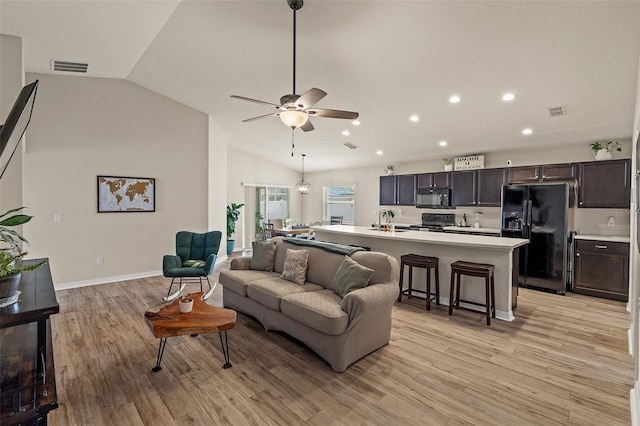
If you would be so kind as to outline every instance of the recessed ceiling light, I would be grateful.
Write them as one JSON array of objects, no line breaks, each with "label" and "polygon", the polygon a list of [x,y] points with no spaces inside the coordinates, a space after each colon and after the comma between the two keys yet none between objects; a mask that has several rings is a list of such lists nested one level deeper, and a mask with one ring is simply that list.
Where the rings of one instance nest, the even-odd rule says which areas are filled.
[{"label": "recessed ceiling light", "polygon": [[529,128],[526,128],[522,130],[522,134],[525,135],[529,135],[533,133],[533,130]]},{"label": "recessed ceiling light", "polygon": [[354,126],[358,126],[360,125],[360,121],[356,120],[352,121],[352,123]]},{"label": "recessed ceiling light", "polygon": [[349,134],[351,133],[347,130],[344,130],[342,133],[342,135],[347,136],[351,135]]},{"label": "recessed ceiling light", "polygon": [[417,115],[413,115],[410,117],[410,121],[415,122],[419,121],[419,117]]},{"label": "recessed ceiling light", "polygon": [[506,93],[502,96],[502,100],[505,101],[512,101],[515,97],[516,96],[512,93]]},{"label": "recessed ceiling light", "polygon": [[443,141],[445,140],[439,142],[440,147],[441,146],[447,146],[447,141]]},{"label": "recessed ceiling light", "polygon": [[452,103],[456,103],[460,102],[461,98],[457,95],[454,95],[450,97],[449,101]]},{"label": "recessed ceiling light", "polygon": [[375,154],[379,155],[383,155],[383,151],[381,150],[379,150],[375,152],[377,153]]}]

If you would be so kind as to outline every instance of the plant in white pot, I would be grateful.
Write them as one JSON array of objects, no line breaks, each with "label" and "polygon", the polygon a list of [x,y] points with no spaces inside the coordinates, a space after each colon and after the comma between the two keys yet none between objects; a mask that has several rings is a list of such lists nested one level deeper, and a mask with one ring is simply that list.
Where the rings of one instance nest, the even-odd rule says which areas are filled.
[{"label": "plant in white pot", "polygon": [[16,231],[9,228],[22,225],[30,221],[32,216],[21,214],[14,214],[25,208],[23,207],[9,210],[0,216],[0,242],[4,243],[4,247],[0,251],[0,306],[4,306],[17,302],[19,293],[17,289],[19,284],[22,272],[34,270],[46,262],[43,261],[35,264],[23,265],[20,261],[28,254],[22,251],[21,243],[29,244],[27,240],[20,234]]},{"label": "plant in white pot", "polygon": [[444,166],[444,171],[452,171],[453,169],[453,160],[449,158],[444,158],[442,159]]},{"label": "plant in white pot", "polygon": [[597,142],[590,144],[593,155],[596,160],[607,160],[612,158],[611,151],[616,150],[614,151],[620,152],[622,151],[621,144],[617,141],[610,141],[606,142]]},{"label": "plant in white pot", "polygon": [[227,206],[227,255],[230,255],[233,251],[233,249],[236,241],[232,239],[233,234],[235,233],[236,223],[239,218],[240,212],[240,208],[244,206],[244,204],[239,204],[233,203]]},{"label": "plant in white pot", "polygon": [[394,174],[395,170],[393,165],[388,165],[385,167],[385,171],[386,175],[390,175],[389,176]]}]

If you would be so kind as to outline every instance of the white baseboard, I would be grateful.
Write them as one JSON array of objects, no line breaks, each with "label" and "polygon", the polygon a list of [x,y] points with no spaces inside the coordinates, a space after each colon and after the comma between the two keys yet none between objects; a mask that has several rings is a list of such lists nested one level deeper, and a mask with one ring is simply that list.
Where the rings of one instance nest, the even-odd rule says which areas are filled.
[{"label": "white baseboard", "polygon": [[64,290],[69,289],[116,282],[150,277],[154,276],[158,276],[163,274],[162,270],[155,270],[157,271],[152,271],[108,277],[104,277],[95,279],[78,281],[58,284],[54,284],[55,290]]},{"label": "white baseboard", "polygon": [[[97,278],[95,279],[78,281],[65,283],[55,283],[54,286],[55,290],[62,290],[110,283],[144,278],[163,275],[163,270],[156,270],[154,271],[150,271],[114,276]],[[216,265],[226,261],[227,257],[225,254],[216,259]]]},{"label": "white baseboard", "polygon": [[630,389],[630,404],[631,424],[634,426],[638,426],[640,419],[640,400],[638,390],[638,382],[636,382],[634,388]]},{"label": "white baseboard", "polygon": [[[515,317],[512,312],[502,311],[496,309],[496,319],[507,321],[514,321]],[[485,313],[486,311],[484,306],[477,305],[464,302],[460,301],[460,306],[467,309]],[[440,305],[449,306],[449,298],[441,296],[439,299]],[[414,297],[426,299],[426,295],[420,294],[411,296]]]}]

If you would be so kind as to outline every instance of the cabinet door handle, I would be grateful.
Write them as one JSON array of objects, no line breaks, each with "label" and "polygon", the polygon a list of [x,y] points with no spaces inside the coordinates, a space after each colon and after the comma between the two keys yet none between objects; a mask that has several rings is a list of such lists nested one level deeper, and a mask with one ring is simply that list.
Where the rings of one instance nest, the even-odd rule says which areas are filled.
[{"label": "cabinet door handle", "polygon": [[595,245],[595,248],[600,249],[606,249],[609,247],[605,245]]}]

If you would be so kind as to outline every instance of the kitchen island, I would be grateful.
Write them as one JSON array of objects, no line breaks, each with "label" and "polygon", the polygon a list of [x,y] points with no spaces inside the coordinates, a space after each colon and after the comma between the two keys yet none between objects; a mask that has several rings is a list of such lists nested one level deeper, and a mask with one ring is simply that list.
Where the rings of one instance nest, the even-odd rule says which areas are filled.
[{"label": "kitchen island", "polygon": [[[525,239],[456,234],[406,230],[397,230],[393,232],[387,232],[367,227],[340,225],[312,226],[317,240],[368,247],[375,251],[386,253],[395,257],[399,260],[402,255],[411,253],[439,257],[440,303],[445,305],[449,304],[450,274],[450,264],[458,260],[481,263],[495,264],[495,292],[496,318],[509,321],[514,319],[513,309],[517,306],[517,297],[519,248],[529,242]],[[461,303],[461,306],[484,312],[484,308],[473,303],[484,303],[484,285],[478,278],[462,277],[461,299],[472,303]],[[424,270],[418,269],[414,271],[413,289],[426,290],[426,278]],[[466,285],[465,280],[476,280]],[[409,282],[405,280],[405,288]]]}]

